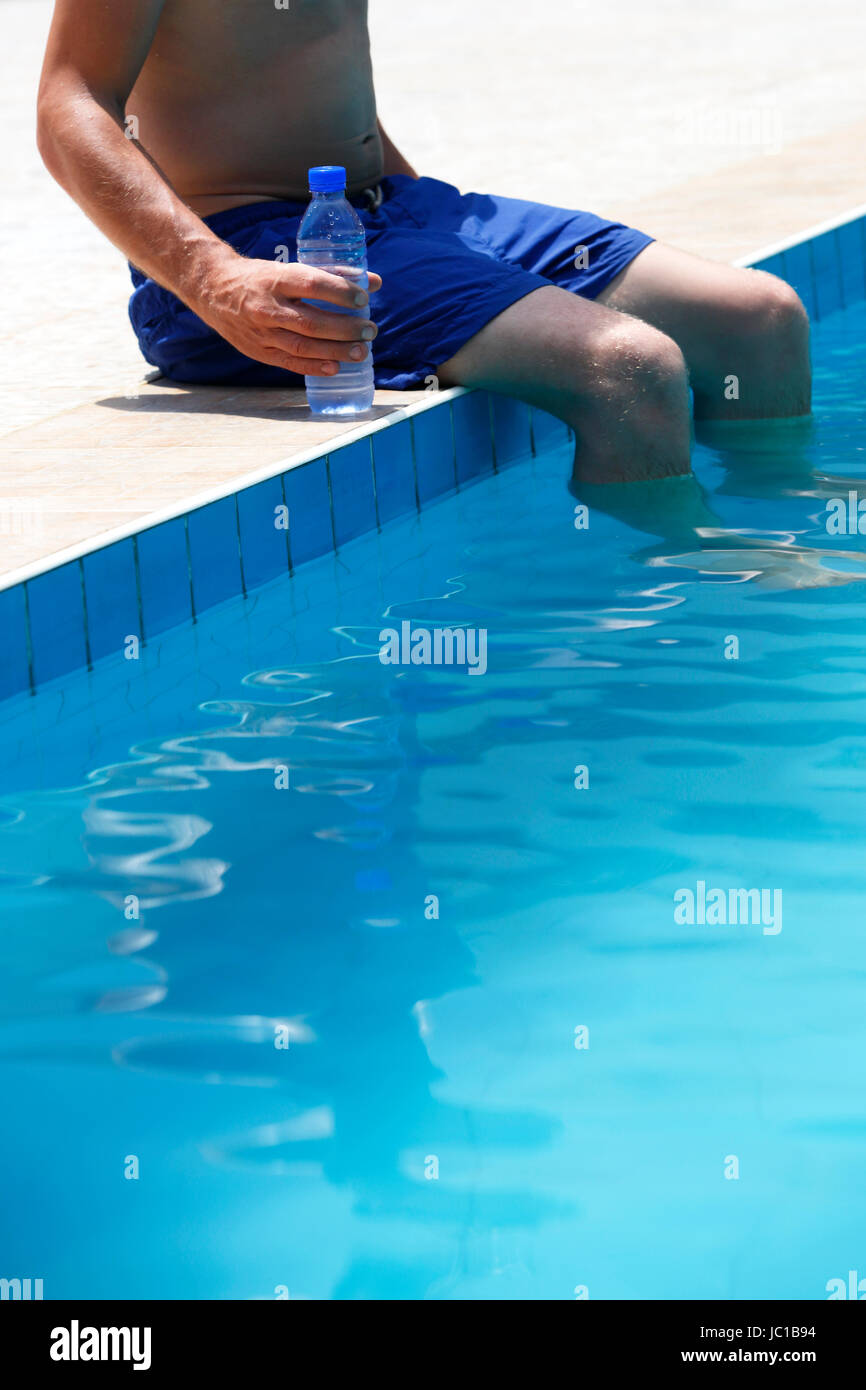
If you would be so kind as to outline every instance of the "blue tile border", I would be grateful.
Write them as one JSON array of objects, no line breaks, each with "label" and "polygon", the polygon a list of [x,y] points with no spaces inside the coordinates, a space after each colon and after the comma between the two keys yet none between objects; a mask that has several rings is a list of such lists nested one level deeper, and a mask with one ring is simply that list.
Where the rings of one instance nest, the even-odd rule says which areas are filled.
[{"label": "blue tile border", "polygon": [[387,429],[376,432],[372,437],[374,475],[379,524],[383,525],[418,508],[417,480],[414,459],[411,420],[405,419]]},{"label": "blue tile border", "polygon": [[244,591],[241,562],[237,495],[225,497],[189,513],[187,517],[187,534],[194,615]]},{"label": "blue tile border", "polygon": [[334,539],[337,548],[357,537],[377,528],[378,521],[371,438],[368,436],[329,453],[328,460]]},{"label": "blue tile border", "polygon": [[530,411],[530,424],[533,453],[562,446],[568,441],[570,434],[569,428],[565,422],[545,411],[533,407]]},{"label": "blue tile border", "polygon": [[815,238],[810,245],[815,298],[816,317],[821,318],[843,306],[843,290],[838,241],[835,231],[830,231]]},{"label": "blue tile border", "polygon": [[421,505],[455,488],[457,484],[452,415],[450,402],[446,405],[438,406],[412,418],[411,423],[418,500]]},{"label": "blue tile border", "polygon": [[454,446],[455,467],[458,484],[462,484],[491,472],[494,468],[493,439],[491,424],[489,398],[485,392],[471,392],[453,401],[451,406]]},{"label": "blue tile border", "polygon": [[495,466],[498,470],[527,458],[532,452],[531,408],[516,398],[491,394],[489,400]]},{"label": "blue tile border", "polygon": [[[144,643],[217,604],[269,582],[472,481],[574,438],[559,419],[516,400],[483,391],[449,391],[432,401],[415,404],[304,461],[278,469],[178,515],[158,520],[0,590],[0,700],[32,690],[121,651],[126,638],[137,635]],[[858,215],[742,262],[782,277],[796,288],[812,317],[818,319],[866,298],[866,215]]]},{"label": "blue tile border", "polygon": [[282,475],[284,494],[288,510],[289,541],[292,569],[333,549],[335,544],[331,510],[330,488],[327,455],[322,456]]},{"label": "blue tile border", "polygon": [[246,591],[290,572],[288,509],[281,475],[277,475],[242,491],[237,494],[239,536],[244,585]]},{"label": "blue tile border", "polygon": [[27,613],[29,628],[32,682],[34,687],[91,663],[86,630],[82,560],[77,560],[47,571],[26,582]]},{"label": "blue tile border", "polygon": [[765,271],[784,279],[796,289],[813,320],[819,320],[838,309],[848,307],[866,298],[866,216],[858,216],[848,221],[819,231],[799,242],[751,260],[748,264],[753,268]]},{"label": "blue tile border", "polygon": [[25,585],[19,585],[0,592],[0,700],[30,689],[31,677]]},{"label": "blue tile border", "polygon": [[145,642],[174,626],[190,619],[193,613],[185,517],[179,517],[141,532],[135,537],[136,546],[143,634]]},{"label": "blue tile border", "polygon": [[109,654],[122,652],[128,637],[142,638],[141,613],[136,563],[136,551],[133,539],[129,538],[84,556],[82,560],[90,659],[94,661]]},{"label": "blue tile border", "polygon": [[844,303],[846,307],[866,298],[866,217],[846,224],[837,229],[837,242]]},{"label": "blue tile border", "polygon": [[817,314],[814,274],[811,243],[803,243],[782,252],[783,278],[796,290],[806,309],[810,318],[815,318]]}]

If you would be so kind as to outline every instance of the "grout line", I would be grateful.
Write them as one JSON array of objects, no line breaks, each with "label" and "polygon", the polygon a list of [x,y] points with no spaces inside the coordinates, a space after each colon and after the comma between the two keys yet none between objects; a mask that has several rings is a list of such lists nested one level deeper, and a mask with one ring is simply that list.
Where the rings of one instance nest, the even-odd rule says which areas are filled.
[{"label": "grout line", "polygon": [[238,493],[234,493],[234,507],[236,527],[236,534],[241,582],[241,593],[245,598],[247,594],[247,590],[244,566],[243,546],[242,545]]},{"label": "grout line", "polygon": [[376,526],[377,531],[381,532],[381,526],[378,496],[378,491],[373,437],[372,434],[369,438],[370,467],[372,480]]},{"label": "grout line", "polygon": [[83,630],[85,648],[86,664],[87,670],[92,670],[93,663],[89,629],[89,622],[83,557],[77,561],[80,581],[82,608]]},{"label": "grout line", "polygon": [[330,468],[330,456],[327,452],[324,458],[328,491],[332,541],[332,549],[334,554],[338,552],[334,511],[334,504],[332,484]]},{"label": "grout line", "polygon": [[792,283],[791,278],[791,271],[789,267],[789,258],[787,250],[780,253],[782,273],[788,283]]},{"label": "grout line", "polygon": [[452,466],[454,478],[454,486],[459,492],[460,486],[460,481],[458,476],[457,461],[456,428],[456,424],[454,416],[453,405],[449,401],[448,408],[452,448]]},{"label": "grout line", "polygon": [[498,473],[498,455],[494,419],[493,394],[488,391],[488,420],[494,473]]},{"label": "grout line", "polygon": [[846,302],[844,279],[842,267],[842,245],[838,227],[833,234],[833,241],[835,265],[837,274],[839,299],[839,305],[843,308],[847,307]]},{"label": "grout line", "polygon": [[191,550],[189,532],[189,517],[186,513],[183,518],[185,541],[190,602],[191,619],[194,624],[197,622],[193,577]]},{"label": "grout line", "polygon": [[410,448],[414,479],[416,510],[420,514],[421,508],[420,493],[417,460],[417,452],[415,432],[415,424],[414,419],[409,419]]},{"label": "grout line", "polygon": [[138,539],[137,535],[133,535],[132,540],[134,569],[136,585],[137,606],[139,626],[139,634],[142,645],[147,645],[144,620],[142,595],[141,572]]},{"label": "grout line", "polygon": [[27,659],[30,694],[35,696],[36,690],[36,685],[34,669],[34,655],[30,614],[29,585],[26,583],[22,585],[24,600],[25,628],[26,655]]},{"label": "grout line", "polygon": [[291,510],[287,502],[285,487],[285,474],[281,473],[279,476],[281,492],[286,513],[286,526],[284,531],[286,546],[287,571],[290,576],[293,572],[293,568],[290,537],[291,533]]}]

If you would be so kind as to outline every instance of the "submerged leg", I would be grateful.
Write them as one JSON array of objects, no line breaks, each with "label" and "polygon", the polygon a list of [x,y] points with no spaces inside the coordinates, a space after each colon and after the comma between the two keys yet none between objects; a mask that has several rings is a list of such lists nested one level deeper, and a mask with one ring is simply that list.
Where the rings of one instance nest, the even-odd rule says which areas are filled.
[{"label": "submerged leg", "polygon": [[808,315],[794,290],[785,282],[764,272],[724,265],[655,242],[646,248],[600,294],[598,303],[638,316],[675,340],[685,356],[694,393],[696,420],[739,420],[808,415],[811,395]]},{"label": "submerged leg", "polygon": [[671,338],[639,320],[552,286],[535,290],[498,315],[437,370],[442,384],[475,386],[515,396],[563,418],[574,430],[576,438],[575,477],[596,484],[670,477],[690,472],[690,427],[687,373],[682,353]]}]

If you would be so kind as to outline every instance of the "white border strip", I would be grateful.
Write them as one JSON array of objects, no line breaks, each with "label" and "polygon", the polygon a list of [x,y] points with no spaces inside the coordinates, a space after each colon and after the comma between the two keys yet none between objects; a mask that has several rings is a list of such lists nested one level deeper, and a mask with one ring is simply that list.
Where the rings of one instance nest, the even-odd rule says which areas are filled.
[{"label": "white border strip", "polygon": [[405,406],[398,406],[376,421],[367,421],[337,436],[331,441],[308,447],[250,473],[239,475],[181,501],[172,503],[158,511],[144,514],[126,523],[0,576],[0,592],[32,579],[116,543],[235,494],[259,483],[331,454],[340,449],[468,393],[466,388],[458,386],[430,392],[429,399],[417,401]]},{"label": "white border strip", "polygon": [[757,261],[763,260],[799,245],[856,220],[866,216],[866,204],[861,204],[841,214],[837,217],[815,225],[779,242],[773,243],[757,251],[735,260],[731,263],[736,266],[747,268],[751,266]]}]

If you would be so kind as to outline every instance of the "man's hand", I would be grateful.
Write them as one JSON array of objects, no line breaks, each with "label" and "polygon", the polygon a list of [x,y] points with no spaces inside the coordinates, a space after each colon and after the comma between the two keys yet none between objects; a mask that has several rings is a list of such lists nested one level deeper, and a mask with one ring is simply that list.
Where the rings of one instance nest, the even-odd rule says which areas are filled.
[{"label": "man's hand", "polygon": [[[364,360],[369,354],[369,343],[376,337],[377,329],[369,318],[331,312],[302,301],[325,301],[345,309],[363,309],[369,304],[368,293],[338,275],[296,263],[286,264],[234,256],[224,267],[210,274],[189,305],[201,318],[248,358],[303,375],[328,376],[338,373],[340,362]],[[369,273],[370,293],[380,289],[381,277]]]}]

